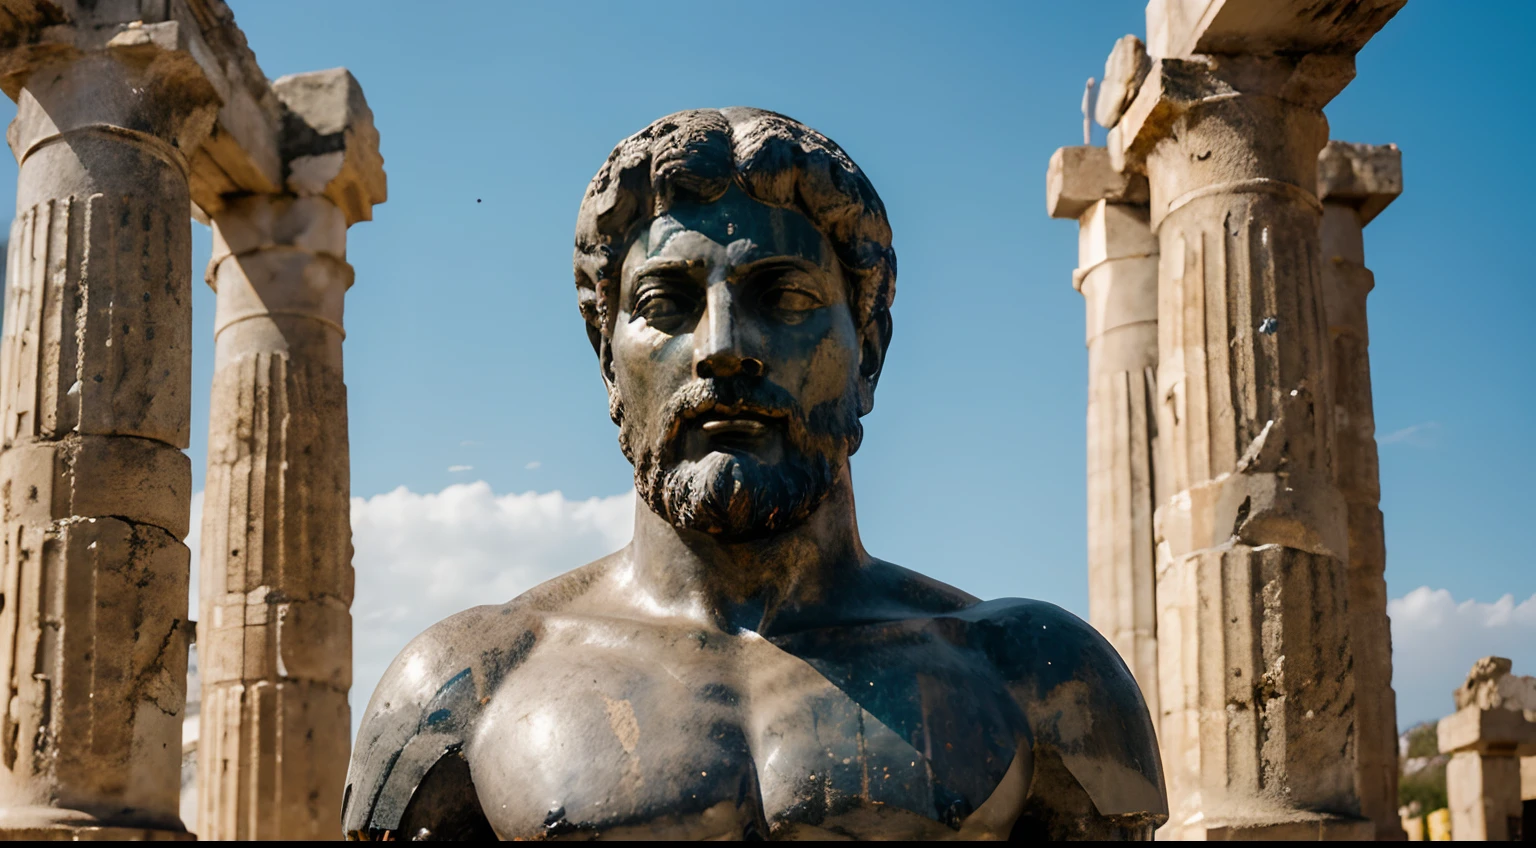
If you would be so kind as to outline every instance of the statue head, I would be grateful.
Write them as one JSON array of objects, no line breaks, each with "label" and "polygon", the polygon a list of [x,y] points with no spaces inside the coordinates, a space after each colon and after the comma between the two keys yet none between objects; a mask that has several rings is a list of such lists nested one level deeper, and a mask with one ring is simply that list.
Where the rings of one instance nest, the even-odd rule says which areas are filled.
[{"label": "statue head", "polygon": [[586,191],[578,217],[574,263],[580,309],[601,367],[622,449],[634,465],[638,496],[674,526],[734,541],[760,538],[794,527],[812,514],[837,482],[862,439],[861,417],[869,412],[890,337],[896,271],[886,210],[868,179],[836,144],[811,128],[781,115],[753,108],[684,111],[661,119],[617,145]]}]

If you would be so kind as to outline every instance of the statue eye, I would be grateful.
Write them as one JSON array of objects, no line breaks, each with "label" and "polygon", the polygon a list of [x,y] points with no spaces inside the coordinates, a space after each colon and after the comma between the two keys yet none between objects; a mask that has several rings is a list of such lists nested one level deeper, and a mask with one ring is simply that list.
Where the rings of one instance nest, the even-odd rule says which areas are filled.
[{"label": "statue eye", "polygon": [[801,313],[816,309],[822,305],[820,299],[814,295],[801,289],[786,287],[776,287],[766,292],[763,299],[764,307],[771,310],[787,313]]},{"label": "statue eye", "polygon": [[688,299],[674,292],[662,289],[654,289],[640,293],[633,312],[633,316],[644,319],[648,324],[664,331],[672,329],[693,312],[693,303]]}]

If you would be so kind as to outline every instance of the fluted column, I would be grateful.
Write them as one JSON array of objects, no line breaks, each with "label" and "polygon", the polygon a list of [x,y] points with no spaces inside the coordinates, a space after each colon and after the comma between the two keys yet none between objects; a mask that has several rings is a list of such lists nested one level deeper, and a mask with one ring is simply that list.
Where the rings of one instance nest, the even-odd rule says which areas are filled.
[{"label": "fluted column", "polygon": [[1333,419],[1336,433],[1335,476],[1347,507],[1349,620],[1357,693],[1358,757],[1356,779],[1363,814],[1375,823],[1377,840],[1405,840],[1397,810],[1398,758],[1395,693],[1392,688],[1391,640],[1384,572],[1385,552],[1368,349],[1366,299],[1374,284],[1373,274],[1364,266],[1363,227],[1402,192],[1401,154],[1395,145],[1373,146],[1330,141],[1320,156],[1318,192],[1323,203],[1321,272],[1329,333]]},{"label": "fluted column", "polygon": [[1079,259],[1072,283],[1085,296],[1089,391],[1087,417],[1088,568],[1090,621],[1116,648],[1137,679],[1153,717],[1159,716],[1153,521],[1155,503],[1157,312],[1157,242],[1149,226],[1145,178],[1115,172],[1104,147],[1067,147],[1053,153],[1048,170],[1048,210],[1053,217],[1079,220]]},{"label": "fluted column", "polygon": [[87,4],[70,18],[50,3],[10,4],[4,26],[19,26],[3,49],[7,90],[19,103],[8,137],[20,166],[16,219],[12,226],[0,371],[0,498],[3,502],[3,576],[0,581],[0,839],[186,838],[178,813],[180,742],[189,630],[187,604],[190,468],[185,453],[190,426],[191,318],[188,159],[212,126],[218,101],[180,45],[186,34],[174,23],[121,25]]},{"label": "fluted column", "polygon": [[354,277],[346,258],[347,229],[384,199],[384,177],[371,115],[354,78],[342,69],[286,77],[273,84],[286,114],[282,145],[287,183],[284,194],[231,197],[212,218],[216,238],[207,280],[217,293],[215,363],[201,558],[203,696],[199,759],[199,835],[206,839],[339,839],[342,793],[349,756],[352,593],[346,391],[342,370],[343,298]]},{"label": "fluted column", "polygon": [[1152,222],[1160,241],[1158,332],[1159,429],[1168,497],[1158,506],[1158,626],[1164,757],[1172,814],[1163,835],[1188,838],[1356,838],[1370,834],[1354,788],[1356,681],[1351,667],[1344,508],[1334,477],[1335,436],[1329,397],[1329,351],[1319,263],[1321,206],[1315,194],[1317,157],[1328,135],[1321,107],[1353,74],[1348,57],[1223,57],[1159,60],[1119,127],[1129,162],[1142,162],[1150,184]]}]

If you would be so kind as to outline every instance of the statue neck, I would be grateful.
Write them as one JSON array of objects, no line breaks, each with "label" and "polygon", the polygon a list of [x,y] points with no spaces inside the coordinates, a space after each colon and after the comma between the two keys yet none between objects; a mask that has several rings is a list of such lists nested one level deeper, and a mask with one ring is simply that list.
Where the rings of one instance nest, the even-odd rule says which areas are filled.
[{"label": "statue neck", "polygon": [[709,534],[676,528],[637,498],[633,539],[628,549],[628,571],[636,589],[643,593],[643,602],[659,615],[697,620],[701,626],[730,631],[745,629],[769,635],[777,629],[790,628],[812,608],[825,611],[837,601],[837,586],[846,582],[872,561],[859,538],[849,469],[846,460],[828,496],[802,525],[767,538],[745,542],[727,542]]}]

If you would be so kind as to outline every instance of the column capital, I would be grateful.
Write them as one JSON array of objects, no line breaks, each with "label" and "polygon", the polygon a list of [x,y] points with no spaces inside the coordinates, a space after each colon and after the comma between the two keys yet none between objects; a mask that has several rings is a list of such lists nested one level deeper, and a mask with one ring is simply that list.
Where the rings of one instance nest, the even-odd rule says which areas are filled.
[{"label": "column capital", "polygon": [[1486,708],[1470,705],[1440,720],[1437,727],[1437,734],[1440,751],[1444,753],[1472,752],[1508,756],[1536,756],[1536,722],[1529,719],[1520,711],[1503,708]]},{"label": "column capital", "polygon": [[1357,209],[1362,225],[1368,223],[1403,192],[1401,152],[1395,144],[1371,145],[1330,140],[1318,157],[1318,197],[1326,203],[1339,203]]},{"label": "column capital", "polygon": [[1050,158],[1047,175],[1047,212],[1053,218],[1077,219],[1091,206],[1102,199],[1113,203],[1144,204],[1148,203],[1148,190],[1146,178],[1140,174],[1119,172],[1112,168],[1107,148],[1092,146],[1070,146],[1057,149]]},{"label": "column capital", "polygon": [[1116,125],[1110,130],[1107,145],[1116,170],[1142,171],[1146,159],[1158,142],[1169,136],[1176,121],[1199,107],[1256,96],[1310,111],[1319,111],[1354,78],[1354,55],[1313,53],[1296,56],[1198,56],[1186,59],[1166,58],[1153,61],[1144,83]]},{"label": "column capital", "polygon": [[273,89],[284,108],[280,139],[287,190],[299,196],[325,196],[345,213],[347,225],[372,218],[372,207],[387,200],[387,182],[379,147],[379,136],[360,84],[345,67],[286,76],[274,82]]},{"label": "column capital", "polygon": [[[0,25],[0,89],[18,101],[35,69],[104,54],[127,64],[140,64],[151,77],[180,87],[189,97],[207,103],[181,104],[158,110],[160,119],[178,118],[181,125],[168,139],[187,162],[192,200],[196,207],[217,206],[219,197],[231,193],[274,191],[281,185],[281,164],[273,130],[278,118],[279,105],[224,0],[164,0],[158,3],[83,3],[76,0],[15,0],[4,5],[9,15]],[[138,91],[128,90],[122,96],[94,103],[97,108],[114,106],[124,111],[139,107]],[[19,157],[31,142],[25,137],[11,138]],[[50,107],[48,117],[58,120]]]}]

